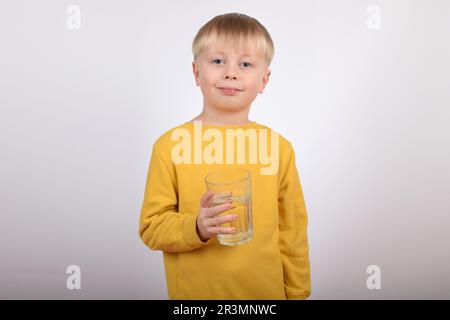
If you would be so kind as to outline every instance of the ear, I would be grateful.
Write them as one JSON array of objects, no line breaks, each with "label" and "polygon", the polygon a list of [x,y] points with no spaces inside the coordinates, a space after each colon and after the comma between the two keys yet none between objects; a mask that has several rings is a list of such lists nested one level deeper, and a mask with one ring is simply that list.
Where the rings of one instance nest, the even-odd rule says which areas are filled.
[{"label": "ear", "polygon": [[271,70],[269,69],[268,68],[264,75],[261,86],[260,87],[258,93],[262,94],[269,80],[269,78],[271,74]]},{"label": "ear", "polygon": [[199,70],[196,62],[195,59],[192,63],[193,72],[195,79],[197,87],[198,86],[199,86],[198,78]]}]

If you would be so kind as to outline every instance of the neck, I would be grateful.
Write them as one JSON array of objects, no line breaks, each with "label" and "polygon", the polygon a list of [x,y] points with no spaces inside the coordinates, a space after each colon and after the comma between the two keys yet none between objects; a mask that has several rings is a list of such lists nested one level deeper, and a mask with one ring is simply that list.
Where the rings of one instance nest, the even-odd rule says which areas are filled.
[{"label": "neck", "polygon": [[206,108],[204,107],[202,111],[198,116],[190,121],[201,121],[205,124],[212,125],[243,125],[251,123],[251,120],[248,119],[249,107],[242,110],[234,111],[226,111],[218,109]]}]

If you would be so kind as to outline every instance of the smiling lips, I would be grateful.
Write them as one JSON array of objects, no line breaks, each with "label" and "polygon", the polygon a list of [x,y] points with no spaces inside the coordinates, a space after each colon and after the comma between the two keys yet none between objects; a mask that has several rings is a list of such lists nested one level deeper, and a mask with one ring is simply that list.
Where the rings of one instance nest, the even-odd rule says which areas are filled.
[{"label": "smiling lips", "polygon": [[228,95],[233,95],[243,90],[237,88],[231,87],[219,87],[220,90],[224,93]]}]

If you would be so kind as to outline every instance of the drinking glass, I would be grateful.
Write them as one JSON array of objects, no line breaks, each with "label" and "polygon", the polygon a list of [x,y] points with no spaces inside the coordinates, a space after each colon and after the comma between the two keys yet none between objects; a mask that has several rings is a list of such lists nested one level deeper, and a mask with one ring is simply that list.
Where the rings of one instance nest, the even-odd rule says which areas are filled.
[{"label": "drinking glass", "polygon": [[233,214],[237,214],[237,219],[218,225],[221,227],[234,227],[236,232],[228,234],[218,234],[217,238],[222,245],[235,246],[249,242],[253,236],[252,208],[251,193],[251,175],[250,171],[244,169],[232,167],[225,167],[208,174],[204,178],[207,190],[214,192],[212,202],[214,206],[227,202],[232,201],[232,205],[231,209],[221,212],[218,216]]}]

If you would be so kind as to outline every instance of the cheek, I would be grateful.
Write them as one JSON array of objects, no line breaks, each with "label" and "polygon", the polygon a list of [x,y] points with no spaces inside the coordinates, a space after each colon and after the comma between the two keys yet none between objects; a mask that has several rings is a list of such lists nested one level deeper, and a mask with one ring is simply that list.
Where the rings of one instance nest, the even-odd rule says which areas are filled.
[{"label": "cheek", "polygon": [[215,70],[211,68],[205,68],[201,74],[200,72],[200,76],[199,78],[201,82],[205,85],[215,85],[219,78],[220,78],[220,74]]},{"label": "cheek", "polygon": [[262,77],[261,79],[259,75],[255,75],[247,79],[247,81],[246,85],[247,89],[252,90],[250,91],[255,91],[259,90],[259,88],[262,83]]}]

